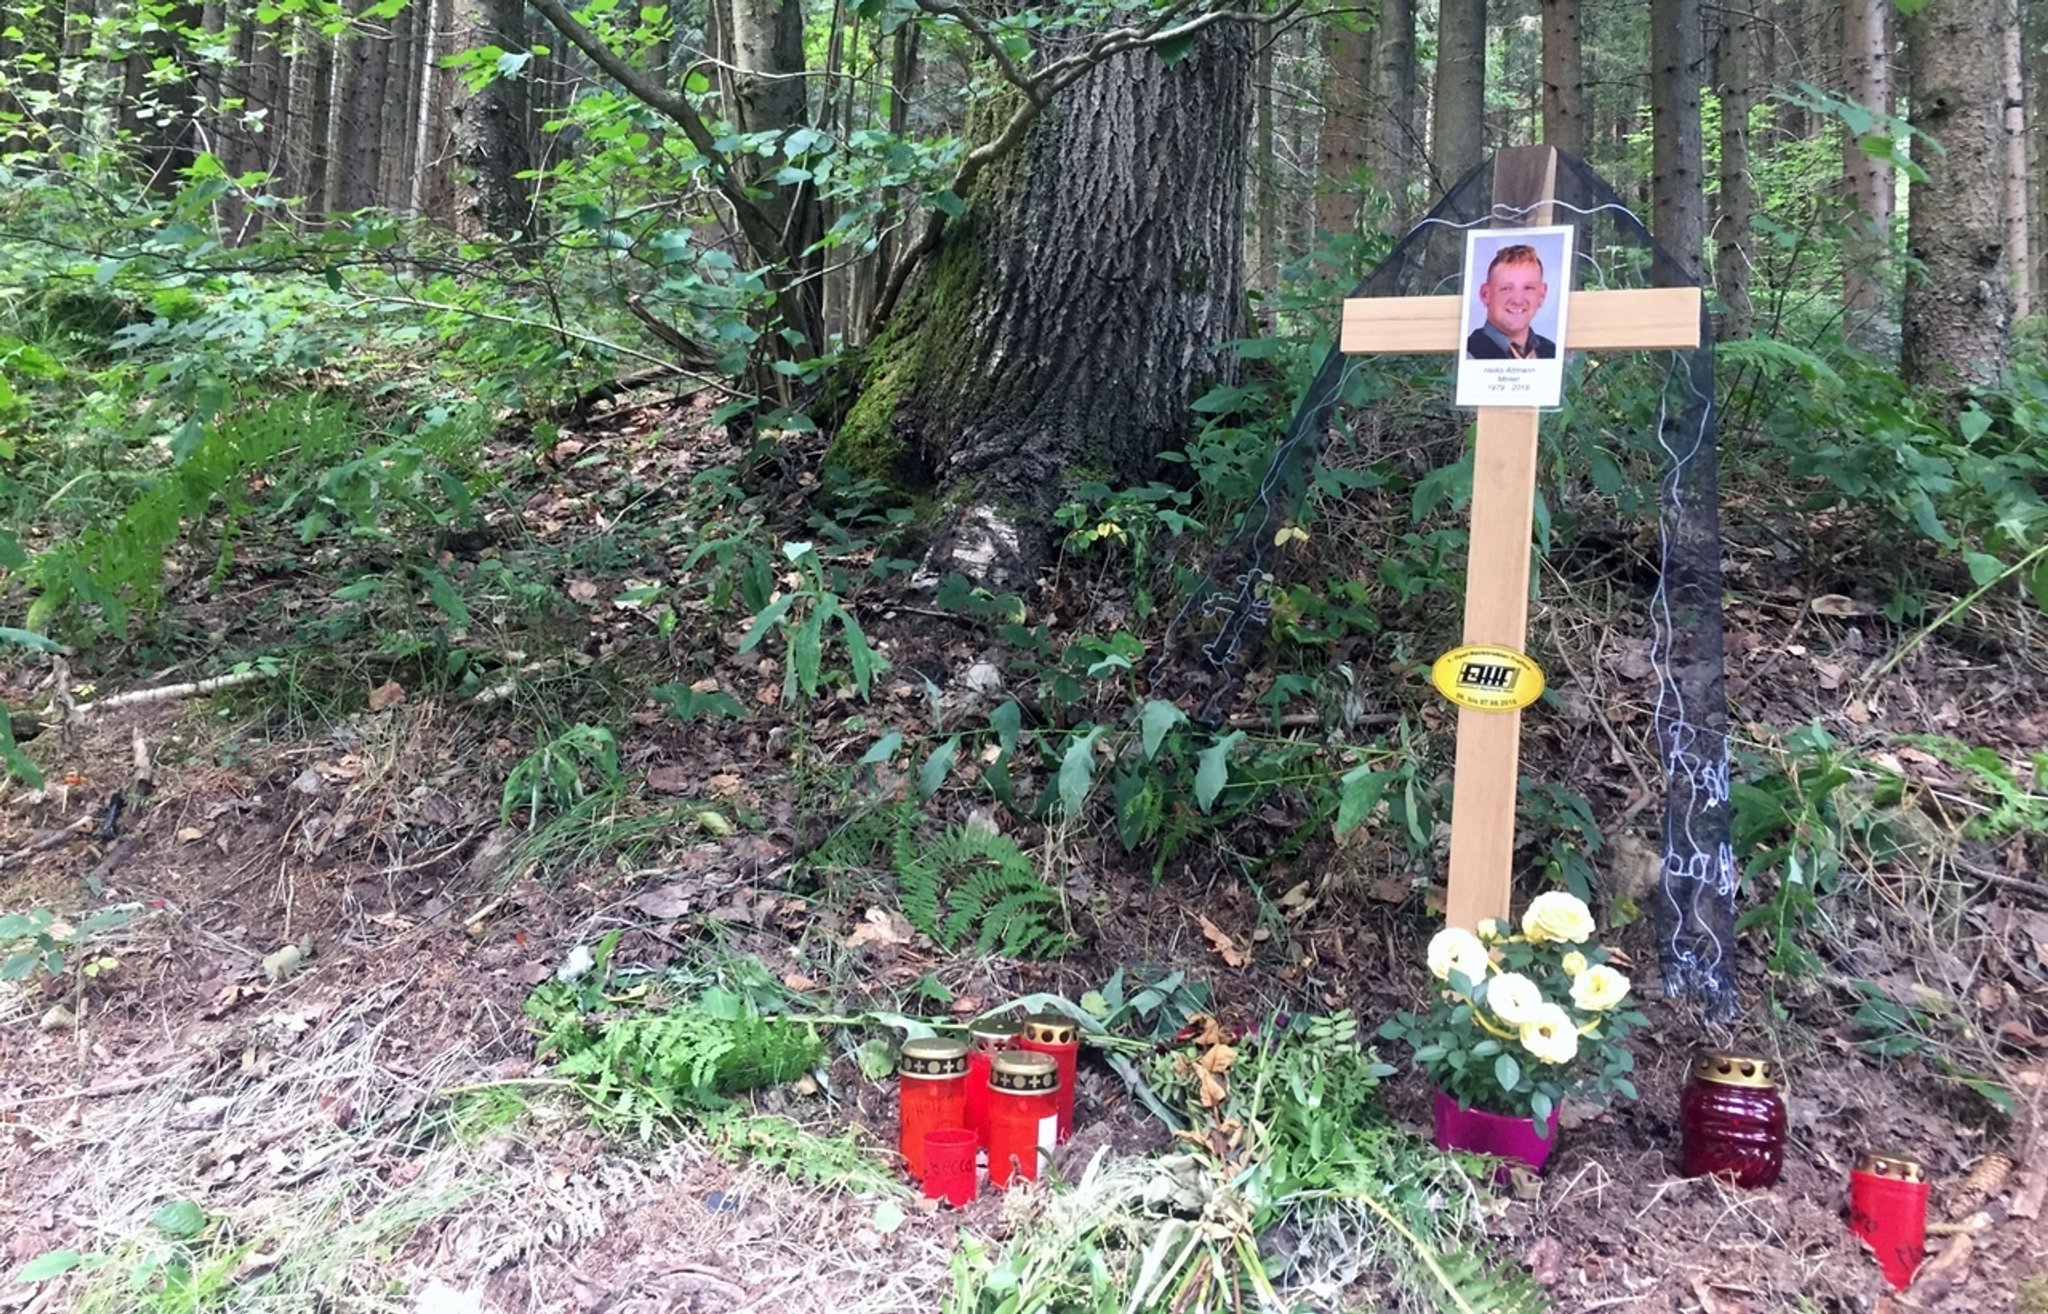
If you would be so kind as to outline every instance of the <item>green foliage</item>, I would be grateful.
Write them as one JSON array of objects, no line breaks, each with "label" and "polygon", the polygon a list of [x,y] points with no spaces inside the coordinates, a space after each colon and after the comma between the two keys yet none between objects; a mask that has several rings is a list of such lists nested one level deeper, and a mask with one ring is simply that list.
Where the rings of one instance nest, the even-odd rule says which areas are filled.
[{"label": "green foliage", "polygon": [[538,824],[543,813],[568,812],[592,795],[617,789],[623,781],[616,740],[607,728],[579,723],[537,747],[512,769],[501,792],[501,819],[508,821],[523,808],[529,828]]},{"label": "green foliage", "polygon": [[823,565],[812,543],[785,543],[784,556],[797,569],[792,588],[767,604],[756,616],[738,651],[748,653],[772,630],[781,633],[785,650],[784,701],[794,703],[798,697],[814,698],[819,690],[827,641],[835,635],[848,663],[853,686],[863,700],[868,696],[873,675],[889,668],[889,661],[871,647],[856,618],[826,580]]},{"label": "green foliage", "polygon": [[[673,1126],[702,1111],[727,1107],[729,1095],[792,1080],[816,1067],[824,1051],[813,1027],[792,1018],[762,1016],[728,996],[702,997],[692,1003],[665,1007],[644,987],[614,995],[597,986],[577,987],[558,981],[541,984],[528,998],[524,1010],[541,1031],[536,1056],[554,1060],[554,1074],[574,1081],[598,1120],[636,1129],[643,1140],[651,1137],[658,1126]],[[594,968],[596,982],[605,980],[608,961]]]},{"label": "green foliage", "polygon": [[79,969],[87,976],[95,976],[119,967],[118,959],[102,951],[102,942],[112,933],[133,923],[142,912],[139,904],[124,904],[98,909],[73,921],[61,919],[48,909],[39,908],[23,913],[0,914],[0,982],[20,981],[38,976],[60,977],[82,952],[86,957]]},{"label": "green foliage", "polygon": [[929,840],[918,837],[906,813],[896,832],[893,853],[900,900],[905,917],[947,951],[1020,958],[1057,956],[1071,941],[1060,892],[1046,884],[1026,857],[1009,838],[973,827],[949,829]]},{"label": "green foliage", "polygon": [[802,1184],[843,1188],[886,1197],[906,1194],[901,1179],[864,1152],[853,1133],[827,1137],[807,1130],[785,1118],[732,1109],[709,1112],[702,1120],[709,1147],[727,1161],[746,1163]]}]

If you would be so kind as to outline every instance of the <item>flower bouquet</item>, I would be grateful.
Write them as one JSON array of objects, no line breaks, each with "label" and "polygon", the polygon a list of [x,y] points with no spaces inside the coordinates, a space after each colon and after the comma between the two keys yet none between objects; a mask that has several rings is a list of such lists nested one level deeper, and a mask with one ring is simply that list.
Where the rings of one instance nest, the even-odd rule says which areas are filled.
[{"label": "flower bouquet", "polygon": [[1435,1088],[1438,1145],[1518,1157],[1540,1169],[1554,1142],[1558,1108],[1565,1096],[1600,1104],[1615,1094],[1635,1099],[1632,1056],[1621,1041],[1646,1019],[1626,1003],[1631,987],[1628,977],[1611,965],[1617,955],[1594,942],[1595,924],[1584,902],[1566,892],[1548,892],[1530,902],[1518,934],[1491,918],[1476,933],[1449,927],[1434,936],[1427,951],[1430,970],[1442,984],[1426,1008],[1400,1014],[1383,1026],[1379,1035],[1411,1045],[1416,1065],[1430,1076]]}]

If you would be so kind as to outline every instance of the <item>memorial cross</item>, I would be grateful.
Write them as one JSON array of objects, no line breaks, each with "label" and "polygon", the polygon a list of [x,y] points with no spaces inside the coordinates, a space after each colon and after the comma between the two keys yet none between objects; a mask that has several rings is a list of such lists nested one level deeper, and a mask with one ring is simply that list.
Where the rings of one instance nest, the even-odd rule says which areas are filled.
[{"label": "memorial cross", "polygon": [[[1463,642],[1522,650],[1527,630],[1539,411],[1532,407],[1481,407],[1477,416],[1464,620]],[[1485,917],[1508,918],[1510,905],[1521,712],[1459,708],[1446,913],[1447,924],[1472,929]],[[1571,292],[1564,350],[1696,349],[1699,345],[1701,299],[1698,287]],[[1344,303],[1340,348],[1347,354],[1454,352],[1460,350],[1461,298],[1457,296],[1353,298]],[[1503,149],[1495,158],[1494,227],[1550,225],[1558,159],[1552,147]]]}]

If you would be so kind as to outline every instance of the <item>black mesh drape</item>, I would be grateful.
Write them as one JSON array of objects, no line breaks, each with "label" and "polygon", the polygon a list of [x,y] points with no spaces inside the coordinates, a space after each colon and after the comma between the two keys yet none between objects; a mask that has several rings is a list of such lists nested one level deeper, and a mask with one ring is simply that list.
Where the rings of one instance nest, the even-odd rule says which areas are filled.
[{"label": "black mesh drape", "polygon": [[[1700,350],[1641,355],[1662,374],[1651,400],[1631,406],[1632,439],[1660,457],[1660,574],[1651,600],[1652,646],[1657,682],[1653,724],[1668,788],[1662,883],[1657,920],[1665,994],[1693,1000],[1708,1020],[1728,1021],[1737,1011],[1732,975],[1736,873],[1730,842],[1711,335],[1703,324]],[[1299,511],[1339,401],[1354,374],[1386,367],[1370,358],[1342,356],[1333,348],[1306,391],[1241,522],[1172,622],[1154,667],[1154,690],[1182,701],[1200,722],[1219,724],[1234,700],[1270,620],[1280,531]],[[1581,162],[1561,153],[1551,222],[1575,225],[1576,289],[1675,286],[1691,283],[1607,184]],[[1491,161],[1466,176],[1352,292],[1361,297],[1429,295],[1458,292],[1466,228],[1491,224],[1494,214]]]}]

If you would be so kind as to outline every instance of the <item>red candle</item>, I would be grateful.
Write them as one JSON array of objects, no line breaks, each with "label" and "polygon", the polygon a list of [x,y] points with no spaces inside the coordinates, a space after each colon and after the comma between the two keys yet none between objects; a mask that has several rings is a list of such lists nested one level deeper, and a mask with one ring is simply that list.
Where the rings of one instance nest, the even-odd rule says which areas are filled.
[{"label": "red candle", "polygon": [[925,1175],[924,1151],[926,1133],[936,1129],[964,1126],[968,1043],[959,1039],[932,1037],[908,1040],[902,1048],[899,1063],[899,1147],[912,1175],[921,1181]]},{"label": "red candle", "polygon": [[924,1150],[925,1174],[923,1179],[924,1193],[930,1199],[943,1199],[959,1208],[975,1200],[977,1192],[977,1150],[973,1133],[965,1128],[949,1127],[931,1130],[925,1135]]},{"label": "red candle", "polygon": [[1786,1122],[1786,1108],[1762,1059],[1709,1053],[1698,1062],[1681,1098],[1680,1112],[1683,1168],[1687,1176],[1719,1175],[1744,1188],[1766,1187],[1777,1183],[1782,1167]]},{"label": "red candle", "polygon": [[1928,1186],[1921,1164],[1899,1155],[1866,1152],[1851,1175],[1849,1225],[1852,1232],[1870,1246],[1886,1280],[1897,1290],[1909,1286],[1924,1254]]},{"label": "red candle", "polygon": [[1071,1137],[1074,1127],[1074,1106],[1079,1040],[1078,1026],[1073,1020],[1061,1014],[1045,1013],[1026,1017],[1019,1047],[1025,1051],[1044,1053],[1053,1057],[1057,1065],[1059,1084],[1056,1100],[1058,1121],[1057,1140],[1062,1143]]},{"label": "red candle", "polygon": [[1043,1053],[1012,1051],[994,1056],[990,1077],[988,1169],[991,1185],[1005,1189],[1015,1175],[1034,1180],[1038,1177],[1041,1156],[1052,1151],[1058,1126],[1056,1095],[1060,1085],[1056,1059]]},{"label": "red candle", "polygon": [[986,1148],[988,1141],[989,1074],[995,1054],[1014,1048],[1021,1029],[1015,1022],[991,1019],[975,1023],[971,1028],[965,1103],[965,1125],[975,1133],[977,1147]]}]

